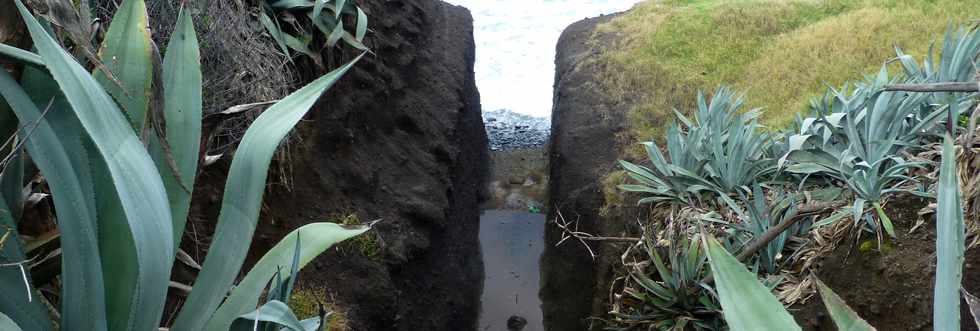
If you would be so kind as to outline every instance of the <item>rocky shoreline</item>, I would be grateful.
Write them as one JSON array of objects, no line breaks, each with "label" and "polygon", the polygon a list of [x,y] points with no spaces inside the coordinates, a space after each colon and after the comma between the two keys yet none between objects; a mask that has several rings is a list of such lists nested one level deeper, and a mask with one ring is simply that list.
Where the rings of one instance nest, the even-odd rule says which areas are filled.
[{"label": "rocky shoreline", "polygon": [[518,113],[505,109],[500,109],[483,113],[483,117],[491,151],[535,148],[543,146],[548,142],[551,131],[549,118],[532,116]]}]

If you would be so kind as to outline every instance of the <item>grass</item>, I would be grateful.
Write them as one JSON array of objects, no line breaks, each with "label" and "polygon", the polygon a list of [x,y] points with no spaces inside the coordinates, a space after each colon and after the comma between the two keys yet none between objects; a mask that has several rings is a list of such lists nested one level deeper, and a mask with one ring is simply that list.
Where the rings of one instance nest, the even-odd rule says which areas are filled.
[{"label": "grass", "polygon": [[325,329],[327,331],[346,331],[350,329],[346,316],[345,311],[333,303],[329,301],[324,302],[326,297],[326,292],[321,288],[308,288],[303,287],[295,289],[290,299],[288,304],[298,318],[303,319],[314,317],[318,315],[320,310],[320,305],[323,304],[325,310],[333,312],[328,319]]},{"label": "grass", "polygon": [[672,109],[688,110],[692,108],[697,90],[713,91],[718,85],[725,84],[747,93],[747,106],[764,108],[763,120],[769,127],[781,127],[791,122],[795,114],[805,109],[810,99],[830,85],[839,85],[847,81],[861,78],[859,73],[873,72],[894,55],[895,45],[920,58],[927,52],[930,42],[939,37],[949,24],[963,24],[980,17],[976,0],[649,0],[636,6],[633,10],[599,27],[596,36],[617,36],[599,60],[606,70],[598,75],[605,92],[613,98],[638,100],[629,116],[628,141],[660,139],[668,123],[673,120]]},{"label": "grass", "polygon": [[[376,261],[380,260],[382,251],[381,243],[375,231],[370,231],[347,240],[339,245],[339,249],[344,250],[352,250],[369,259]],[[352,226],[359,225],[363,225],[359,217],[354,213],[345,213],[331,218],[330,222]]]}]

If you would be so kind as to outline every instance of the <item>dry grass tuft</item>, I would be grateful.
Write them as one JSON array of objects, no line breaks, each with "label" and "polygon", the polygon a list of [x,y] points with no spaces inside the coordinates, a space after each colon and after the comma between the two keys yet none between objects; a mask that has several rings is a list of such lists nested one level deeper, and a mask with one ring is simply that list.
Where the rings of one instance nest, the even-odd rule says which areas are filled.
[{"label": "dry grass tuft", "polygon": [[[294,90],[300,78],[292,64],[281,52],[257,21],[255,2],[236,0],[232,1],[189,1],[188,7],[193,16],[200,44],[203,78],[203,103],[205,116],[223,111],[235,105],[278,100]],[[225,154],[233,151],[260,112],[251,112],[221,122],[217,127],[208,129],[210,136],[207,154],[212,155]],[[152,36],[162,55],[178,17],[181,2],[168,0],[146,0]],[[291,134],[276,155],[277,165],[271,177],[279,181],[269,183],[291,189],[290,146],[299,139],[299,135]],[[110,22],[119,1],[97,0],[92,7],[101,22]],[[108,30],[108,23],[102,27]]]}]

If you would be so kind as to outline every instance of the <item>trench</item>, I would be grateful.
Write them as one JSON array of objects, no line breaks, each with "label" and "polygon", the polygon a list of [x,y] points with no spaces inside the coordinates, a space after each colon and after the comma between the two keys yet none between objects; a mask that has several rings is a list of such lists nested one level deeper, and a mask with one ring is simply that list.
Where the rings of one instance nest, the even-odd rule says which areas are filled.
[{"label": "trench", "polygon": [[478,331],[544,331],[542,302],[539,296],[541,275],[540,260],[546,244],[544,237],[546,221],[542,203],[546,199],[547,177],[547,163],[543,147],[491,151],[491,163],[490,200],[485,204],[481,214],[479,238],[485,271]]},{"label": "trench", "polygon": [[545,216],[541,214],[510,210],[485,210],[481,216],[480,239],[485,271],[484,290],[481,299],[482,305],[479,330],[508,330],[524,323],[523,331],[543,331],[543,318],[539,296],[540,274],[539,259],[544,249],[543,239],[545,220]]}]

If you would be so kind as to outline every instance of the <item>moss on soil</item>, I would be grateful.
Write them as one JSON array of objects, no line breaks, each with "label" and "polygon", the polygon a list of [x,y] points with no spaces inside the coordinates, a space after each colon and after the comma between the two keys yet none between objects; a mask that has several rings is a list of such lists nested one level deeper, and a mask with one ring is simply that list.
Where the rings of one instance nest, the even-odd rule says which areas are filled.
[{"label": "moss on soil", "polygon": [[348,321],[346,317],[345,311],[334,303],[326,300],[326,293],[324,289],[320,288],[297,288],[290,299],[288,304],[298,318],[303,319],[314,317],[319,314],[321,303],[325,310],[333,312],[328,319],[325,331],[346,331],[350,329]]},{"label": "moss on soil", "polygon": [[[352,250],[369,259],[377,261],[381,258],[382,248],[382,244],[378,237],[376,231],[369,231],[365,233],[347,240],[338,245],[338,249],[343,250]],[[343,213],[330,218],[330,222],[346,225],[359,225],[364,224],[360,219],[356,213]]]}]

